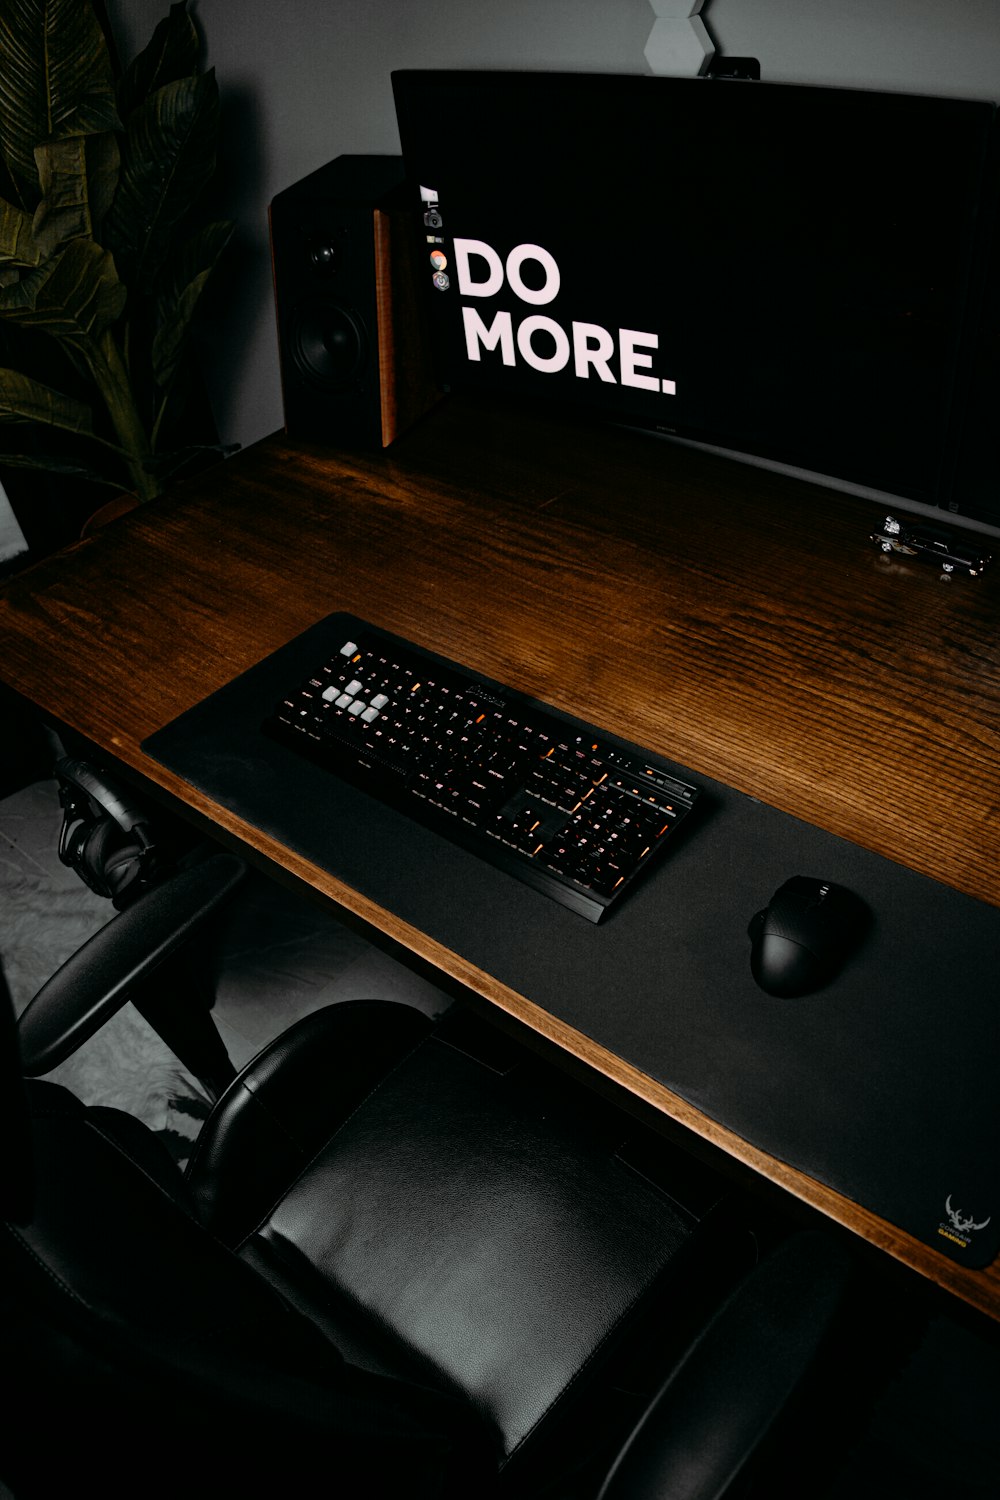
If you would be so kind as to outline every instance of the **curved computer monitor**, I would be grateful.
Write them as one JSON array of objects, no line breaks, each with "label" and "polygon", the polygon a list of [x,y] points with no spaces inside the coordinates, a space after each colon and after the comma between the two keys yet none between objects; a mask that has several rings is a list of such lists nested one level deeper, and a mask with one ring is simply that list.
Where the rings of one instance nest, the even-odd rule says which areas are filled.
[{"label": "curved computer monitor", "polygon": [[765,458],[927,503],[941,504],[963,385],[964,334],[977,290],[977,229],[988,182],[994,107],[985,103],[767,83],[661,77],[406,70],[393,75],[402,152],[411,181],[424,282],[446,385],[568,403],[598,415]]}]

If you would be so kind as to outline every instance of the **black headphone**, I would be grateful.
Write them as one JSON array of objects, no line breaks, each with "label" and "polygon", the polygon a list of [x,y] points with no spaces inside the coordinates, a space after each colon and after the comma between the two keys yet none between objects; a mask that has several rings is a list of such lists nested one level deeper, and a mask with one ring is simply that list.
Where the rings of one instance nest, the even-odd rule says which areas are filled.
[{"label": "black headphone", "polygon": [[59,799],[64,813],[57,854],[62,863],[73,869],[90,889],[121,907],[129,904],[161,873],[154,833],[146,814],[132,805],[126,792],[103,771],[99,773],[85,762],[65,757],[56,762],[53,772],[59,784]]}]

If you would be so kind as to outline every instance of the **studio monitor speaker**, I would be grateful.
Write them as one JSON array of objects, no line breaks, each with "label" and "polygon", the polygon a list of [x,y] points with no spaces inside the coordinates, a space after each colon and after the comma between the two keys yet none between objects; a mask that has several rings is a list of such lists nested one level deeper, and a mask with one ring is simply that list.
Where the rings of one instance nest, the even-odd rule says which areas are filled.
[{"label": "studio monitor speaker", "polygon": [[270,207],[270,233],[285,426],[288,435],[343,446],[378,447],[388,445],[437,400],[440,393],[434,381],[430,343],[417,296],[415,260],[418,250],[414,205],[406,189],[401,158],[386,156],[341,156],[275,196]]}]

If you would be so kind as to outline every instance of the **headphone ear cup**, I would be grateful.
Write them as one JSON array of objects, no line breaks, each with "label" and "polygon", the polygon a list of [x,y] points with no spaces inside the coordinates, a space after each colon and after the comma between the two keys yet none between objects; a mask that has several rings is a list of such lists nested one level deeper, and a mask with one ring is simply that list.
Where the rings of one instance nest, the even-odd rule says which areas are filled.
[{"label": "headphone ear cup", "polygon": [[106,773],[98,773],[85,762],[64,757],[54,765],[54,773],[62,788],[72,799],[79,801],[81,796],[89,807],[92,816],[109,815],[124,833],[129,833],[137,826],[146,823],[145,815],[131,804],[125,791]]},{"label": "headphone ear cup", "polygon": [[98,894],[112,898],[120,897],[140,872],[143,848],[134,841],[126,838],[116,823],[110,818],[99,818],[86,832],[79,842],[75,867],[86,884]]},{"label": "headphone ear cup", "polygon": [[58,850],[60,861],[71,867],[90,889],[120,907],[131,902],[161,869],[151,829],[144,814],[132,806],[112,781],[95,773],[86,763],[63,757],[54,767],[64,815]]},{"label": "headphone ear cup", "polygon": [[105,863],[105,875],[111,897],[116,904],[139,877],[144,868],[143,849],[138,844],[130,843],[117,850]]}]

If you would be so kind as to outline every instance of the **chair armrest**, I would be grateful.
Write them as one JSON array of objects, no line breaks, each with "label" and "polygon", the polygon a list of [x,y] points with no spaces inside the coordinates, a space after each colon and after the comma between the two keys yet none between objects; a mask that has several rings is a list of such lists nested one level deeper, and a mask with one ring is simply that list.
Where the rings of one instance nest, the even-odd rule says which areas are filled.
[{"label": "chair armrest", "polygon": [[753,1457],[815,1365],[821,1349],[846,1304],[853,1264],[835,1241],[817,1232],[793,1234],[754,1268],[720,1308],[650,1404],[619,1455],[600,1493],[599,1500],[721,1500]]},{"label": "chair armrest", "polygon": [[106,924],[47,981],[21,1014],[17,1027],[23,1073],[31,1078],[44,1075],[71,1055],[126,1003],[131,991],[167,959],[186,945],[235,889],[246,870],[242,862],[233,855],[219,853],[181,872],[149,891]]}]

